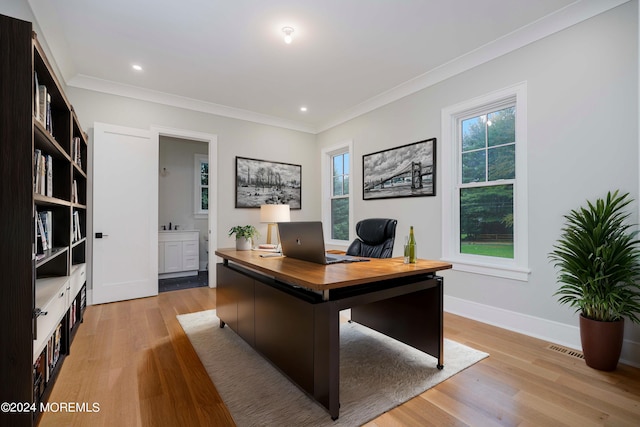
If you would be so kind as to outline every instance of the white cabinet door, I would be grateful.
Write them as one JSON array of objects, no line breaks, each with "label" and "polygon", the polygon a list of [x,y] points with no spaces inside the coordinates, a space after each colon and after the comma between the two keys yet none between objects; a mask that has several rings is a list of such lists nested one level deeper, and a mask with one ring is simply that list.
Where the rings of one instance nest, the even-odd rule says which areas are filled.
[{"label": "white cabinet door", "polygon": [[165,265],[164,272],[169,273],[175,272],[183,270],[182,265],[182,242],[164,242],[164,251],[165,257],[164,261]]},{"label": "white cabinet door", "polygon": [[183,270],[198,270],[199,266],[199,243],[196,239],[196,241],[188,241],[182,242],[183,248]]}]

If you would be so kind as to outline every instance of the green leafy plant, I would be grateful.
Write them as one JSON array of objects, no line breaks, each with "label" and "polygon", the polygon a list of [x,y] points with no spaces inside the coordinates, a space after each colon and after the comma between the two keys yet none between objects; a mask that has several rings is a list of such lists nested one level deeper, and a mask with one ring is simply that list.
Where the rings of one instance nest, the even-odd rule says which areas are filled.
[{"label": "green leafy plant", "polygon": [[558,270],[558,281],[563,284],[554,295],[559,296],[559,302],[574,307],[589,319],[603,321],[616,321],[627,316],[633,323],[640,323],[638,316],[640,312],[640,254],[638,234],[627,221],[630,215],[624,210],[632,201],[627,193],[620,196],[616,190],[613,194],[609,192],[605,200],[599,199],[594,203],[587,201],[587,206],[572,211],[565,216],[566,222],[561,235],[549,256]]},{"label": "green leafy plant", "polygon": [[232,227],[229,231],[229,236],[236,235],[236,239],[242,237],[249,239],[259,236],[258,230],[252,225],[247,225],[243,226],[236,226]]}]

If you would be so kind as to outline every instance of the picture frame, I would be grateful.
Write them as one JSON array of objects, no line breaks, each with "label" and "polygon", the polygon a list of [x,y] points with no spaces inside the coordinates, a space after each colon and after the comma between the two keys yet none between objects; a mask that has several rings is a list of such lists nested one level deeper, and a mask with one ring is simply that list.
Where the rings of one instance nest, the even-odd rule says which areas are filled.
[{"label": "picture frame", "polygon": [[369,154],[363,156],[363,200],[370,200],[394,198],[436,196],[436,138],[432,138]]},{"label": "picture frame", "polygon": [[300,165],[241,157],[236,156],[235,181],[236,188],[235,195],[235,208],[258,208],[265,204],[289,204],[291,210],[301,210],[301,192],[302,166]]}]

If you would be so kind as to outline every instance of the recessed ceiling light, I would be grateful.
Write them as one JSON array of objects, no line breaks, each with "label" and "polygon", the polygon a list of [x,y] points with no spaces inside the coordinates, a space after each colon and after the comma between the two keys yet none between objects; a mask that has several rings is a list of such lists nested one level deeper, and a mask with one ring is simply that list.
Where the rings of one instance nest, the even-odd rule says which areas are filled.
[{"label": "recessed ceiling light", "polygon": [[142,66],[138,65],[139,64],[135,64],[131,66],[133,67],[132,68],[137,71],[143,71]]},{"label": "recessed ceiling light", "polygon": [[303,112],[307,112],[307,107],[303,106],[301,108],[300,106],[300,111]]}]

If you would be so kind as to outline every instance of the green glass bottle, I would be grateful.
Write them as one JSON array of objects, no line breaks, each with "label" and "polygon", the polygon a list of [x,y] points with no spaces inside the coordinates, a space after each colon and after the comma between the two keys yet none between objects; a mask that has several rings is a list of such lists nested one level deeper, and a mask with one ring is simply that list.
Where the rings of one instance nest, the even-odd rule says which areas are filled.
[{"label": "green glass bottle", "polygon": [[416,263],[417,259],[417,251],[416,242],[414,234],[413,226],[410,226],[409,238],[408,241],[409,263]]}]

